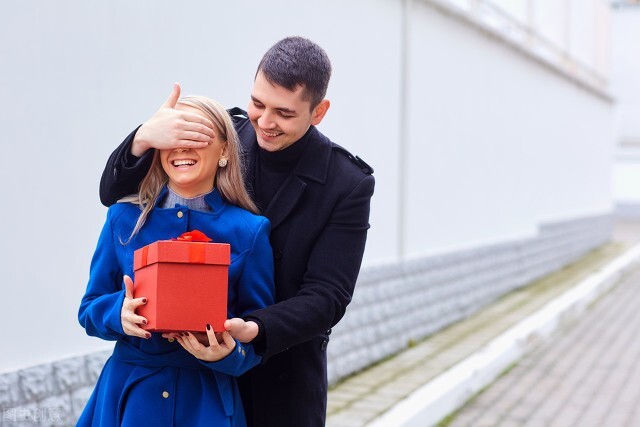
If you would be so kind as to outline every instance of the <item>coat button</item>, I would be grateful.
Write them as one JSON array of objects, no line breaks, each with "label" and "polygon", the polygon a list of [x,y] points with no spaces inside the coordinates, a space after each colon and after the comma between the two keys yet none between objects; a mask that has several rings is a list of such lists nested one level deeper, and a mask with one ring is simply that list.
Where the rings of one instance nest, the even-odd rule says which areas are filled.
[{"label": "coat button", "polygon": [[183,213],[182,211],[178,211],[177,213],[177,217],[180,218],[182,218],[184,214]]},{"label": "coat button", "polygon": [[170,343],[174,342],[174,338],[168,338],[168,340]]},{"label": "coat button", "polygon": [[162,396],[163,398],[167,398],[169,397],[169,393],[167,391],[163,391]]}]

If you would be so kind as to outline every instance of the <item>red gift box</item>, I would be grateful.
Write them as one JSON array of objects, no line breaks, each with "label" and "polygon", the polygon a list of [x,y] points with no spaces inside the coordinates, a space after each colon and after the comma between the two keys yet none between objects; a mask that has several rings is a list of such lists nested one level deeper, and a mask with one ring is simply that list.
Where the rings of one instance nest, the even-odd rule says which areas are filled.
[{"label": "red gift box", "polygon": [[227,317],[228,267],[230,263],[230,244],[191,241],[191,231],[177,240],[158,241],[134,251],[134,298],[147,297],[147,303],[139,307],[136,312],[147,319],[148,324],[140,326],[146,330],[158,332],[196,331],[205,332],[207,323],[211,325],[215,331],[224,331],[223,324]]}]

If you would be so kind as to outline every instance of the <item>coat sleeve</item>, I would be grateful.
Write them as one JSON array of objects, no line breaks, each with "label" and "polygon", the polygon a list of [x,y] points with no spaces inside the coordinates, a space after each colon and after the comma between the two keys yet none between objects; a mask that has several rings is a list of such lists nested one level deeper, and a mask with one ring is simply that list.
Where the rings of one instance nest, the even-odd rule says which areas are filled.
[{"label": "coat sleeve", "polygon": [[[234,310],[235,317],[242,317],[255,310],[274,304],[275,300],[274,273],[272,250],[269,240],[270,224],[265,217],[261,222],[255,235],[253,243],[246,256],[243,271],[237,284],[237,300]],[[252,344],[243,344],[236,340],[236,346],[233,352],[223,359],[216,362],[203,362],[204,365],[216,371],[235,376],[239,376],[260,363],[262,357],[257,354]]]},{"label": "coat sleeve", "polygon": [[86,291],[81,302],[78,315],[79,322],[85,328],[87,335],[99,337],[106,340],[116,340],[125,335],[121,323],[121,310],[125,295],[123,287],[123,275],[116,254],[111,223],[112,212],[110,208],[107,215],[107,219],[100,235],[96,249],[91,262],[89,279]]},{"label": "coat sleeve", "polygon": [[137,193],[139,184],[145,176],[151,166],[153,158],[154,150],[150,149],[140,158],[133,156],[130,152],[132,142],[139,127],[138,127],[115,149],[109,158],[106,165],[101,178],[99,191],[102,204],[108,207],[115,203],[117,200],[127,195]]},{"label": "coat sleeve", "polygon": [[250,344],[244,344],[236,340],[236,345],[232,353],[231,353],[219,361],[213,362],[199,361],[204,365],[215,371],[238,377],[260,363],[262,357],[256,353],[252,345]]},{"label": "coat sleeve", "polygon": [[260,353],[266,358],[283,351],[294,345],[304,342],[320,334],[325,333],[342,318],[351,299],[363,257],[369,224],[370,200],[373,194],[375,181],[372,175],[365,175],[355,186],[334,208],[329,221],[326,225],[313,246],[299,290],[296,295],[270,307],[253,312],[247,317],[263,324],[264,330],[264,351]]}]

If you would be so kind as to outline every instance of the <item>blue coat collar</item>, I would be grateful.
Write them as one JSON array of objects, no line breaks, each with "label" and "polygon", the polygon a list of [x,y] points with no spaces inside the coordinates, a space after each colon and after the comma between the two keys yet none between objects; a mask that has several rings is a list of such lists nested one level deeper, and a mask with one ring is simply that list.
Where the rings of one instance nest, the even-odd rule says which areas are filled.
[{"label": "blue coat collar", "polygon": [[[206,202],[211,208],[213,213],[219,212],[227,203],[222,197],[222,196],[215,186],[213,190],[204,197]],[[160,209],[157,204],[167,195],[168,189],[166,183],[161,190],[156,200],[154,205],[154,209]]]}]

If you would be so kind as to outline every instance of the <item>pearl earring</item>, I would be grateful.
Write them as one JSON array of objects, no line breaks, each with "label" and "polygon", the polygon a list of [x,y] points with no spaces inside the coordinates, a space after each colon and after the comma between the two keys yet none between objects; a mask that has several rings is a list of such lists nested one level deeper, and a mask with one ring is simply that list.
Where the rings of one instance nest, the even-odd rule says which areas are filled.
[{"label": "pearl earring", "polygon": [[219,167],[223,168],[227,166],[227,162],[228,163],[226,158],[220,158],[218,162]]}]

